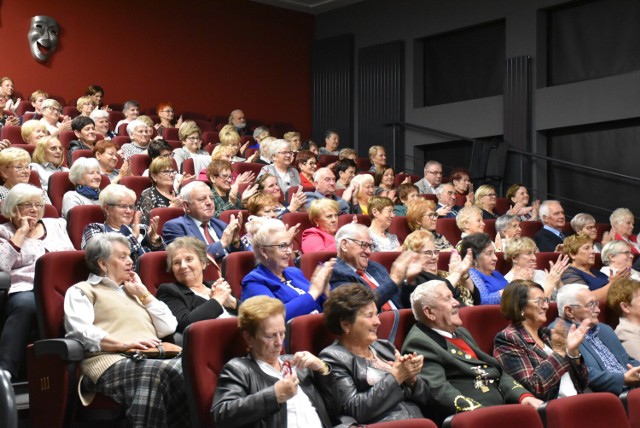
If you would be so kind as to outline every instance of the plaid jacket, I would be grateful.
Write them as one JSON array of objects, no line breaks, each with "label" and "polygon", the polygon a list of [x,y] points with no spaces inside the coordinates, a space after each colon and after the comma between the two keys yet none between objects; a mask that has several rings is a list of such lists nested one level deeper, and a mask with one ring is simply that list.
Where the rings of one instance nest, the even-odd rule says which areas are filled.
[{"label": "plaid jacket", "polygon": [[[578,360],[573,360],[567,357],[563,357],[555,352],[549,355],[536,345],[534,340],[521,324],[516,325],[512,323],[496,335],[493,354],[507,372],[539,399],[546,401],[558,397],[561,377],[568,372],[578,393],[582,392],[586,389],[588,381],[588,371],[582,357]],[[539,333],[542,340],[550,347],[550,330],[546,328],[540,328]]]}]

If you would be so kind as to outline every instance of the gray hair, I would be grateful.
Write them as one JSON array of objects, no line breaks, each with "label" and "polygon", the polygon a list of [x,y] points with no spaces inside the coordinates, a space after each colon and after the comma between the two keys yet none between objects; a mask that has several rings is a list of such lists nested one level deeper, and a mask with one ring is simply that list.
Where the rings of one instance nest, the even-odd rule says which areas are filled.
[{"label": "gray hair", "polygon": [[473,217],[478,215],[482,216],[482,212],[475,204],[470,206],[466,206],[460,210],[456,218],[456,224],[459,230],[463,231],[467,229],[467,224],[471,219]]},{"label": "gray hair", "polygon": [[107,260],[112,254],[112,242],[118,242],[126,246],[130,249],[131,248],[130,244],[125,236],[119,233],[113,232],[98,234],[90,238],[85,247],[85,261],[91,273],[98,275],[105,275],[98,263],[99,260]]},{"label": "gray hair", "polygon": [[410,295],[411,308],[415,319],[420,322],[426,325],[427,320],[424,314],[424,308],[428,307],[432,308],[436,306],[437,302],[435,292],[440,285],[444,285],[446,288],[446,283],[441,280],[431,280],[418,285]]},{"label": "gray hair", "polygon": [[269,155],[271,159],[273,158],[278,151],[282,150],[285,146],[290,148],[290,143],[283,139],[277,139],[269,143]]},{"label": "gray hair", "polygon": [[556,204],[561,205],[561,203],[557,200],[546,200],[540,205],[539,210],[539,217],[544,224],[543,216],[544,217],[545,217],[549,215],[549,206],[552,204]]},{"label": "gray hair", "polygon": [[507,230],[510,224],[514,219],[519,221],[519,220],[518,216],[505,214],[497,219],[495,223],[495,228],[497,233],[500,233],[501,236],[505,236],[503,232]]},{"label": "gray hair", "polygon": [[259,147],[260,152],[261,156],[270,160],[271,160],[270,151],[270,146],[273,141],[277,141],[275,137],[270,136],[265,138],[260,142]]},{"label": "gray hair", "polygon": [[338,256],[341,256],[341,242],[347,239],[354,239],[357,234],[364,232],[369,234],[369,230],[366,226],[356,223],[348,223],[340,228],[337,232],[335,236],[335,240],[337,249]]},{"label": "gray hair", "polygon": [[134,191],[123,185],[117,184],[109,184],[100,192],[99,199],[100,205],[103,209],[107,205],[120,203],[121,200],[126,197],[132,198],[135,204],[136,198],[136,194]]},{"label": "gray hair", "polygon": [[632,212],[627,208],[619,208],[615,210],[614,210],[610,216],[609,219],[612,226],[616,225],[623,221],[624,219],[628,218],[632,218],[634,217]]},{"label": "gray hair", "polygon": [[424,169],[425,173],[431,166],[437,166],[435,165],[442,167],[442,164],[439,162],[435,160],[430,160],[425,163]]},{"label": "gray hair", "polygon": [[78,185],[82,178],[84,174],[90,171],[96,171],[100,172],[100,164],[96,158],[87,158],[81,157],[76,160],[71,167],[69,174],[69,179],[73,185]]},{"label": "gray hair", "polygon": [[626,250],[630,250],[630,246],[627,242],[620,240],[611,241],[604,246],[601,253],[601,261],[604,266],[609,266],[610,261],[610,257],[615,257],[621,252]]},{"label": "gray hair", "polygon": [[449,183],[443,183],[435,189],[435,193],[437,198],[440,199],[440,198],[445,190],[445,188],[449,187],[452,189],[454,189],[453,184]]},{"label": "gray hair", "polygon": [[[13,186],[9,191],[2,205],[1,214],[8,218],[14,217],[18,212],[18,205],[24,202],[37,198],[44,204],[43,190],[27,183],[20,183]],[[40,216],[42,216],[44,212],[44,206],[40,211]]]},{"label": "gray hair", "polygon": [[194,181],[190,183],[189,183],[183,187],[182,188],[180,192],[180,197],[182,201],[187,203],[191,202],[191,193],[198,187],[206,187],[208,190],[208,187],[204,182],[200,181]]},{"label": "gray hair", "polygon": [[260,137],[262,133],[266,132],[268,133],[269,132],[269,128],[265,126],[259,126],[254,130],[253,135],[253,137],[256,141]]},{"label": "gray hair", "polygon": [[286,227],[282,221],[278,219],[265,219],[258,231],[252,236],[253,243],[253,247],[256,260],[257,263],[262,263],[265,261],[259,251],[261,249],[266,245],[270,245],[272,237],[275,233],[283,232],[286,231]]},{"label": "gray hair", "polygon": [[585,213],[577,213],[573,218],[570,223],[573,230],[577,233],[581,231],[587,224],[591,223],[595,223],[595,219],[591,214]]},{"label": "gray hair", "polygon": [[61,104],[56,100],[54,99],[48,98],[50,99],[45,99],[42,104],[42,109],[48,108],[51,107],[55,107],[61,110],[62,108]]},{"label": "gray hair", "polygon": [[321,174],[324,174],[328,172],[334,175],[330,168],[326,167],[322,167],[322,168],[317,169],[315,173],[313,175],[313,180],[314,182],[318,182],[320,180]]},{"label": "gray hair", "polygon": [[149,126],[143,121],[138,119],[135,119],[127,124],[126,130],[128,135],[131,137],[134,132],[136,128],[141,127],[145,127],[145,128]]},{"label": "gray hair", "polygon": [[108,118],[109,116],[108,112],[107,111],[96,108],[90,114],[90,118],[95,121],[94,122],[98,119],[104,118]]},{"label": "gray hair", "polygon": [[590,291],[587,285],[576,283],[572,283],[563,285],[559,290],[557,294],[557,303],[558,313],[560,317],[565,318],[565,307],[573,305],[578,304],[577,296],[580,292],[585,291]]},{"label": "gray hair", "polygon": [[137,101],[133,100],[129,100],[124,103],[122,112],[124,113],[125,112],[129,110],[130,108],[135,107],[140,108],[140,104]]}]

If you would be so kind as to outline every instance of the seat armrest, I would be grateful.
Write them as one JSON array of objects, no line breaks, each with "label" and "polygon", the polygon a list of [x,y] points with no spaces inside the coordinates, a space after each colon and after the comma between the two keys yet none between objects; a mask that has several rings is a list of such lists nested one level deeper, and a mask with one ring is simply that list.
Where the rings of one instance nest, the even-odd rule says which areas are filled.
[{"label": "seat armrest", "polygon": [[34,356],[56,356],[64,361],[75,362],[80,361],[84,359],[84,349],[81,343],[75,339],[60,338],[56,339],[51,339],[41,340],[34,342]]}]

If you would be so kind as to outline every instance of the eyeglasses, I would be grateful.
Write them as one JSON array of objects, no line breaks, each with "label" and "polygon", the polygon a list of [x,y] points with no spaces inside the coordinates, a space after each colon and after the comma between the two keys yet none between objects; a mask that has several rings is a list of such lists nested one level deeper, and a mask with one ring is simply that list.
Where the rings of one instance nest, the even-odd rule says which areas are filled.
[{"label": "eyeglasses", "polygon": [[278,152],[277,153],[284,156],[289,156],[293,155],[294,152],[292,151],[280,151]]},{"label": "eyeglasses", "polygon": [[222,179],[226,181],[232,179],[232,174],[218,174],[217,176]]},{"label": "eyeglasses", "polygon": [[483,196],[485,196],[491,198],[497,198],[497,196],[494,192],[493,194],[487,194]]},{"label": "eyeglasses", "polygon": [[419,253],[426,256],[430,258],[436,258],[439,256],[440,252],[441,251],[437,250],[432,251],[429,250],[425,251],[421,251],[417,252]]},{"label": "eyeglasses", "polygon": [[13,170],[17,172],[25,171],[30,170],[29,166],[27,165],[16,165],[12,167]]},{"label": "eyeglasses", "polygon": [[436,175],[441,175],[444,173],[441,171],[426,171],[426,173]]},{"label": "eyeglasses", "polygon": [[585,305],[575,304],[569,305],[572,307],[584,307],[590,309],[594,309],[598,307],[599,306],[599,302],[597,301],[591,301]]},{"label": "eyeglasses", "polygon": [[550,300],[548,297],[540,297],[542,298],[532,299],[528,299],[529,302],[533,302],[540,308],[544,307],[545,304],[549,306]]},{"label": "eyeglasses", "polygon": [[61,112],[61,110],[57,108],[53,107],[48,107],[50,111],[55,113],[60,114]]},{"label": "eyeglasses", "polygon": [[22,203],[18,204],[18,207],[22,209],[26,209],[30,210],[35,208],[36,209],[42,209],[44,206],[44,204],[39,202],[38,203],[26,202],[24,203]]},{"label": "eyeglasses", "polygon": [[584,226],[584,229],[587,230],[597,230],[596,226],[593,224],[589,225]]},{"label": "eyeglasses", "polygon": [[213,197],[209,195],[203,197],[189,201],[191,203],[204,204],[208,202],[213,202]]},{"label": "eyeglasses", "polygon": [[438,218],[438,217],[437,213],[424,213],[422,217],[428,216],[430,219],[434,220]]},{"label": "eyeglasses", "polygon": [[168,109],[164,110],[160,111],[162,112],[167,113],[174,113],[174,110]]},{"label": "eyeglasses", "polygon": [[368,242],[354,239],[350,238],[347,238],[348,240],[353,242],[357,245],[362,249],[366,251],[367,250],[373,250],[374,246],[375,245],[371,242]]},{"label": "eyeglasses", "polygon": [[177,171],[175,170],[163,170],[158,173],[164,176],[171,176],[177,174]]},{"label": "eyeglasses", "polygon": [[200,142],[203,140],[199,137],[189,137],[185,140],[192,142]]},{"label": "eyeglasses", "polygon": [[118,204],[107,204],[112,207],[116,207],[123,210],[134,210],[135,208],[135,206],[134,205]]},{"label": "eyeglasses", "polygon": [[285,252],[288,250],[292,250],[293,248],[293,244],[292,242],[286,243],[288,242],[283,242],[279,244],[265,245],[263,246],[266,247],[277,247],[281,252]]}]

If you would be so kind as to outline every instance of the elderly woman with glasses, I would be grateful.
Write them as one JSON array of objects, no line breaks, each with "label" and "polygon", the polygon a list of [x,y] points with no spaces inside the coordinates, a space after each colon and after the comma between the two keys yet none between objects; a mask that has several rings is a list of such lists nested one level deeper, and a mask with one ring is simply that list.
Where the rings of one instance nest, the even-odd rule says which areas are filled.
[{"label": "elderly woman with glasses", "polygon": [[613,240],[621,240],[627,242],[630,246],[634,254],[640,254],[640,243],[638,242],[637,235],[633,235],[634,223],[634,215],[628,208],[619,208],[614,210],[610,216],[611,234]]},{"label": "elderly woman with glasses", "polygon": [[51,136],[46,136],[37,141],[32,157],[32,162],[30,165],[31,169],[36,171],[40,179],[41,187],[46,191],[48,187],[49,178],[56,172],[66,172],[70,170],[65,165],[65,150],[58,138]]},{"label": "elderly woman with glasses", "polygon": [[550,330],[546,328],[549,301],[541,285],[529,280],[517,280],[510,283],[504,290],[500,306],[503,314],[509,321],[509,325],[496,336],[493,354],[508,374],[530,391],[534,396],[544,401],[562,397],[572,396],[584,392],[588,383],[588,370],[580,353],[579,347],[591,325],[588,319],[579,324],[571,326],[568,330],[564,323],[557,323],[554,329]]},{"label": "elderly woman with glasses", "polygon": [[100,192],[99,202],[105,217],[105,223],[90,223],[84,229],[80,248],[85,248],[89,240],[95,235],[113,232],[120,233],[126,237],[131,247],[131,257],[135,265],[141,256],[147,252],[165,250],[165,244],[158,232],[158,216],[151,218],[148,224],[141,224],[142,213],[135,210],[136,193],[125,186],[118,184],[110,184]]},{"label": "elderly woman with glasses", "polygon": [[257,192],[258,186],[256,185],[246,188],[240,196],[239,189],[240,185],[249,184],[255,180],[255,176],[252,172],[247,171],[237,176],[234,181],[232,176],[231,163],[225,160],[214,160],[207,166],[207,176],[212,186],[212,193],[216,209],[214,216],[217,217],[224,211],[229,210],[239,210],[244,208],[244,202],[246,201]]},{"label": "elderly woman with glasses", "polygon": [[152,133],[150,127],[143,121],[139,119],[134,119],[126,125],[126,131],[132,141],[123,145],[120,150],[122,157],[127,161],[132,155],[146,153],[150,142]]},{"label": "elderly woman with glasses", "polygon": [[475,193],[475,205],[482,210],[482,219],[497,219],[500,215],[494,211],[496,205],[497,199],[496,189],[492,186],[487,184],[479,186]]},{"label": "elderly woman with glasses", "polygon": [[179,127],[178,136],[182,143],[182,147],[173,150],[173,156],[177,164],[178,170],[181,170],[182,163],[187,159],[198,155],[205,156],[209,156],[209,153],[201,148],[202,142],[202,133],[200,129],[194,121],[186,121]]},{"label": "elderly woman with glasses", "polygon": [[583,234],[589,236],[594,241],[593,243],[594,249],[596,253],[601,253],[604,245],[612,240],[612,235],[607,231],[604,232],[602,238],[602,242],[596,242],[598,232],[597,231],[596,222],[594,217],[587,213],[577,213],[572,219],[570,223],[571,227],[575,232],[577,234]]},{"label": "elderly woman with glasses", "polygon": [[183,119],[181,115],[176,122],[175,119],[175,113],[173,105],[169,102],[162,102],[156,107],[156,112],[161,122],[155,125],[154,126],[158,135],[162,136],[162,132],[164,128],[180,128],[183,123]]},{"label": "elderly woman with glasses", "polygon": [[46,99],[42,105],[43,116],[40,121],[47,129],[50,135],[55,136],[59,135],[60,132],[70,130],[72,120],[69,116],[65,116],[61,122],[59,121],[62,111],[62,107],[59,102],[54,99]]},{"label": "elderly woman with glasses", "polygon": [[496,232],[500,237],[503,245],[503,249],[507,247],[509,243],[512,238],[520,237],[522,230],[520,224],[521,221],[519,217],[514,215],[505,214],[497,219],[495,223]]},{"label": "elderly woman with glasses", "polygon": [[314,187],[313,180],[314,182],[313,175],[318,170],[317,163],[317,158],[315,154],[307,150],[304,150],[297,153],[296,159],[296,163],[300,172],[301,185],[310,187]]},{"label": "elderly woman with glasses", "polygon": [[174,187],[174,178],[177,172],[173,169],[174,167],[172,160],[164,157],[156,157],[151,163],[149,170],[149,176],[152,186],[142,191],[136,209],[142,213],[141,220],[141,224],[148,224],[151,210],[155,208],[166,207],[178,207],[182,206],[182,201],[176,194]]},{"label": "elderly woman with glasses", "polygon": [[74,207],[80,205],[98,205],[99,201],[100,187],[102,179],[99,162],[93,158],[79,158],[72,166],[69,172],[69,180],[75,186],[75,190],[66,192],[63,197],[62,210],[62,216],[67,218],[70,210]]},{"label": "elderly woman with glasses", "polygon": [[623,241],[611,241],[605,245],[601,253],[602,267],[600,271],[608,277],[621,273],[628,272],[629,277],[634,280],[640,281],[640,272],[632,268],[633,261],[634,257],[629,244]]},{"label": "elderly woman with glasses", "polygon": [[444,235],[436,232],[436,225],[438,220],[438,216],[435,210],[436,206],[435,202],[421,198],[416,200],[415,200],[409,204],[406,217],[407,224],[412,231],[421,230],[426,230],[432,233],[434,238],[434,242],[437,250],[442,251],[451,251],[453,248]]},{"label": "elderly woman with glasses", "polygon": [[284,195],[290,187],[300,186],[302,184],[298,170],[291,166],[294,154],[289,143],[285,140],[275,140],[269,144],[269,154],[273,163],[262,168],[258,176],[258,178],[265,174],[270,174],[276,177],[278,184]]},{"label": "elderly woman with glasses", "polygon": [[11,286],[4,304],[6,320],[0,339],[0,369],[5,370],[14,378],[19,374],[21,365],[25,358],[25,349],[29,339],[31,327],[35,325],[36,306],[33,292],[36,261],[47,252],[74,250],[73,246],[67,234],[66,221],[60,218],[43,218],[44,210],[44,202],[42,190],[29,184],[20,183],[12,187],[2,205],[1,214],[10,220],[0,226],[0,269],[11,275]]},{"label": "elderly woman with glasses", "polygon": [[300,315],[322,312],[322,305],[330,290],[329,281],[335,263],[334,259],[317,268],[310,281],[305,278],[301,270],[290,265],[293,248],[290,235],[282,221],[275,219],[268,219],[263,222],[263,226],[253,235],[253,249],[257,264],[256,268],[243,278],[242,285],[242,300],[244,301],[254,296],[263,295],[280,299],[286,306],[286,321]]},{"label": "elderly woman with glasses", "polygon": [[[30,178],[31,170],[29,166],[31,158],[27,151],[19,148],[10,147],[0,151],[0,175],[5,182],[0,187],[0,201],[3,201],[7,196],[11,188],[20,183],[28,183]],[[42,191],[45,203],[50,203],[49,197],[43,189]]]}]

